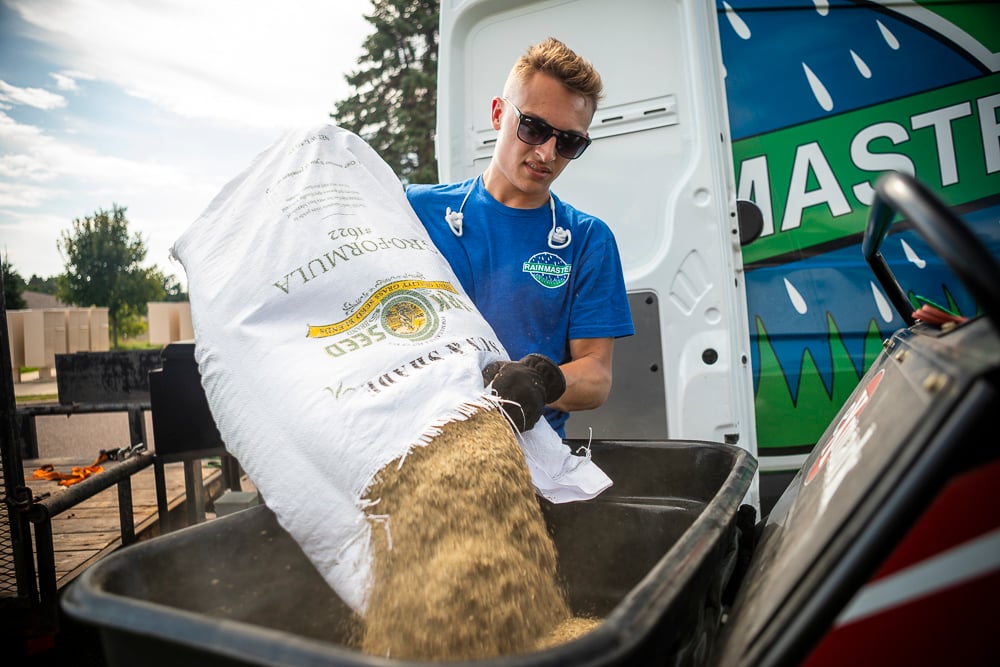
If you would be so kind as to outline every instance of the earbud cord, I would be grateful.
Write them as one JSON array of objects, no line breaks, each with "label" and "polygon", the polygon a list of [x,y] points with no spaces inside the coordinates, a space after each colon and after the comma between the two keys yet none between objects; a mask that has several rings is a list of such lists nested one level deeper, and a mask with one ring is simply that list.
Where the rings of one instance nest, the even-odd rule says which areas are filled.
[{"label": "earbud cord", "polygon": [[[550,248],[557,250],[565,248],[571,243],[572,237],[570,230],[557,226],[554,198],[550,195],[549,201],[552,223],[552,227],[548,235],[547,241]],[[458,211],[453,211],[450,207],[446,207],[445,219],[453,233],[458,237],[462,237],[464,216],[463,209],[478,181],[480,176],[468,190],[460,206]]]},{"label": "earbud cord", "polygon": [[451,229],[456,237],[461,237],[463,233],[463,223],[464,217],[463,210],[465,205],[480,178],[478,176],[465,195],[458,211],[453,212],[449,206],[446,209],[445,219]]}]

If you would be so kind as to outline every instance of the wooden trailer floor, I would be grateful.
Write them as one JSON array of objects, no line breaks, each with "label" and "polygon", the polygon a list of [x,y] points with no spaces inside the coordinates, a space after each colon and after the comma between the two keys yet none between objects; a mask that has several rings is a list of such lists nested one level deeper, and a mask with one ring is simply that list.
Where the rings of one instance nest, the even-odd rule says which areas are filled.
[{"label": "wooden trailer floor", "polygon": [[[87,567],[121,546],[117,488],[112,486],[52,518],[52,526],[57,586],[61,588],[67,585]],[[136,536],[140,541],[160,534],[153,465],[132,475],[132,499]],[[94,460],[83,461],[77,458],[48,458],[24,460],[25,481],[35,497],[65,492],[66,488],[53,481],[34,479],[33,472],[44,464],[51,464],[57,471],[69,473],[74,466],[90,466]],[[183,525],[185,496],[184,464],[179,462],[164,465],[166,494],[172,529]],[[201,460],[202,479],[207,503],[221,495],[224,490],[222,472],[214,459]]]}]

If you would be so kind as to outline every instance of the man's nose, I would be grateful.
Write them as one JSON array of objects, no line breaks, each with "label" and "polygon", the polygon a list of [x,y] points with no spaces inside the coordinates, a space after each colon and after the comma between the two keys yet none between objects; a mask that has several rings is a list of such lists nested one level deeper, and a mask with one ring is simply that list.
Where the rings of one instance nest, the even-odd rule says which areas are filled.
[{"label": "man's nose", "polygon": [[541,160],[545,162],[552,162],[557,156],[556,145],[557,137],[553,135],[542,144],[536,146],[536,152]]}]

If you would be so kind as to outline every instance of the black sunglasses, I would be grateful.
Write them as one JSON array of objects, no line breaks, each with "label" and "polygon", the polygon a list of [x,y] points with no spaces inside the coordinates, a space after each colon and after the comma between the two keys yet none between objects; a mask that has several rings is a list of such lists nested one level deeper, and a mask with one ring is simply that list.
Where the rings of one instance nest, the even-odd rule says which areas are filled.
[{"label": "black sunglasses", "polygon": [[548,141],[552,136],[556,136],[556,150],[559,155],[570,160],[580,157],[592,142],[591,138],[575,132],[558,130],[539,118],[524,114],[511,102],[506,98],[500,98],[511,106],[518,119],[517,136],[522,142],[531,145],[541,145]]}]

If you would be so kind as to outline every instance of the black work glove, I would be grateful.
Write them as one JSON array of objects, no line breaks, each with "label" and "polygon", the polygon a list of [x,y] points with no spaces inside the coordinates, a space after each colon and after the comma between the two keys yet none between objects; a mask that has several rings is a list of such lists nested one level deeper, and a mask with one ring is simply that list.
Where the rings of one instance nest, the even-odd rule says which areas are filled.
[{"label": "black work glove", "polygon": [[497,395],[505,401],[501,407],[519,432],[530,430],[542,416],[545,405],[555,401],[565,392],[566,386],[564,374],[555,363],[541,354],[534,353],[526,356],[517,362],[507,361],[496,361],[489,364],[483,369],[484,386],[492,385]]}]

